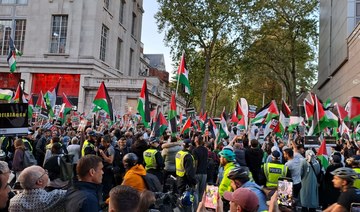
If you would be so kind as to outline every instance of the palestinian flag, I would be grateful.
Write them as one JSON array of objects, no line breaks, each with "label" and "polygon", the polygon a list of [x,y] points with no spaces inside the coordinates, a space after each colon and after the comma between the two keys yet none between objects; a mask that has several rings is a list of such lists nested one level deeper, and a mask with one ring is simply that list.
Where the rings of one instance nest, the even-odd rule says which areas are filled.
[{"label": "palestinian flag", "polygon": [[345,108],[340,105],[336,102],[334,105],[336,109],[338,116],[338,117],[340,120],[340,122],[347,121],[349,121],[348,113],[345,109]]},{"label": "palestinian flag", "polygon": [[9,53],[7,59],[7,60],[10,70],[11,73],[15,72],[17,64],[16,60],[16,56],[20,56],[23,54],[18,50],[17,50],[11,37],[10,36],[9,45]]},{"label": "palestinian flag", "polygon": [[322,105],[316,95],[314,95],[314,117],[312,121],[312,125],[310,131],[309,129],[309,133],[312,135],[321,133],[326,127],[327,125],[327,117]]},{"label": "palestinian flag", "polygon": [[138,101],[137,109],[139,113],[142,118],[142,122],[144,123],[144,126],[148,128],[149,127],[150,117],[150,107],[148,93],[147,87],[147,83],[146,78],[143,83],[143,84]]},{"label": "palestinian flag", "polygon": [[202,132],[204,133],[205,131],[205,127],[207,120],[208,122],[207,115],[207,111],[198,118],[200,118],[199,122],[200,120],[200,127]]},{"label": "palestinian flag", "polygon": [[185,93],[189,94],[191,93],[190,84],[188,77],[188,71],[186,66],[185,57],[185,53],[183,53],[178,69],[177,73],[176,78],[180,84],[181,83],[185,88]]},{"label": "palestinian flag", "polygon": [[241,107],[243,115],[244,120],[242,122],[241,118],[239,122],[244,123],[243,127],[244,126],[245,126],[245,130],[247,130],[248,126],[248,109],[249,111],[248,106],[248,104],[246,99],[245,98],[241,98],[240,100],[241,104]]},{"label": "palestinian flag", "polygon": [[[232,115],[231,120],[231,121],[233,124],[237,124],[239,121],[238,116],[237,118],[236,110],[235,110]],[[242,115],[240,118],[241,120]]]},{"label": "palestinian flag", "polygon": [[241,107],[240,103],[237,101],[235,112],[236,113],[234,113],[236,118],[238,119],[236,120],[240,120],[244,115],[244,114]]},{"label": "palestinian flag", "polygon": [[245,130],[246,132],[246,129],[247,125],[245,119],[247,118],[244,116],[238,121],[237,126],[237,128],[240,130]]},{"label": "palestinian flag", "polygon": [[54,110],[56,103],[57,95],[59,88],[61,78],[59,78],[55,86],[51,88],[46,92],[44,96],[46,105],[50,116],[52,117],[56,116],[54,114]]},{"label": "palestinian flag", "polygon": [[12,100],[15,103],[27,103],[27,101],[25,97],[24,93],[20,85],[20,83],[19,83],[16,90],[15,94]]},{"label": "palestinian flag", "polygon": [[326,110],[331,107],[331,101],[329,97],[324,104],[323,102],[323,106],[325,110]]},{"label": "palestinian flag", "polygon": [[308,122],[313,120],[314,112],[314,105],[311,103],[306,99],[304,99],[304,106],[305,114],[305,118]]},{"label": "palestinian flag", "polygon": [[176,107],[176,102],[175,95],[176,94],[172,93],[170,105],[170,109],[168,114],[169,126],[171,132],[173,136],[175,136],[177,131],[177,123],[176,116],[177,118]]},{"label": "palestinian flag", "polygon": [[216,138],[218,131],[216,125],[211,117],[209,120],[209,127],[208,125],[209,129],[210,133],[211,133],[213,138]]},{"label": "palestinian flag", "polygon": [[289,118],[291,111],[289,107],[283,99],[282,101],[282,105],[279,117],[279,121],[274,131],[276,132],[277,136],[282,137],[282,136],[285,132],[287,126],[288,128]]},{"label": "palestinian flag", "polygon": [[63,121],[66,121],[64,120],[67,114],[71,112],[69,111],[71,111],[73,106],[71,102],[68,99],[65,93],[62,94],[62,99],[64,106],[63,112],[62,115]]},{"label": "palestinian flag", "polygon": [[28,103],[28,119],[29,119],[31,120],[33,115],[34,107],[32,96],[33,95],[30,95]]},{"label": "palestinian flag", "polygon": [[167,125],[167,121],[166,119],[161,112],[159,112],[157,117],[153,131],[154,131],[155,137],[159,137],[163,135],[164,131],[166,130],[168,126]]},{"label": "palestinian flag", "polygon": [[351,138],[350,133],[350,131],[348,127],[345,123],[346,122],[342,122],[341,126],[339,127],[340,135],[343,136],[343,134],[347,134],[349,138]]},{"label": "palestinian flag", "polygon": [[351,122],[360,122],[360,97],[351,97],[348,104],[349,104],[349,117]]},{"label": "palestinian flag", "polygon": [[325,110],[326,120],[326,127],[333,128],[338,128],[339,124],[338,121],[339,121],[337,116],[334,114],[329,110]]},{"label": "palestinian flag", "polygon": [[13,95],[13,91],[6,89],[0,89],[0,100],[5,100],[9,102],[11,101]]},{"label": "palestinian flag", "polygon": [[297,127],[298,126],[303,123],[304,119],[303,117],[295,116],[290,116],[288,131],[290,132],[294,131]]},{"label": "palestinian flag", "polygon": [[271,102],[269,102],[269,103],[260,109],[258,111],[256,114],[255,118],[250,122],[253,124],[262,124],[264,122],[265,118],[266,117],[268,113],[268,109],[270,106]]},{"label": "palestinian flag", "polygon": [[38,97],[35,107],[36,107],[43,110],[47,110],[47,107],[46,107],[42,91],[40,91],[40,95]]},{"label": "palestinian flag", "polygon": [[225,110],[221,116],[220,123],[219,137],[220,139],[223,138],[227,138],[229,135],[228,127],[226,121],[226,120],[223,114],[224,114]]},{"label": "palestinian flag", "polygon": [[192,118],[188,117],[181,131],[181,134],[185,134],[188,133],[191,127],[192,123],[191,124],[191,119]]},{"label": "palestinian flag", "polygon": [[291,114],[291,110],[287,103],[283,100],[282,101],[282,105],[281,110],[284,116],[284,117],[289,118]]},{"label": "palestinian flag", "polygon": [[326,170],[329,165],[328,160],[328,156],[326,148],[326,143],[325,139],[324,139],[321,144],[319,150],[317,154],[317,156],[321,163],[322,167]]},{"label": "palestinian flag", "polygon": [[356,140],[360,140],[360,124],[358,124],[354,131],[355,133]]},{"label": "palestinian flag", "polygon": [[270,121],[273,119],[279,116],[279,113],[275,100],[272,100],[268,109],[267,118],[266,116],[265,123],[271,122]]},{"label": "palestinian flag", "polygon": [[102,81],[100,85],[96,95],[93,101],[93,104],[105,111],[109,116],[111,121],[114,117],[113,114],[113,110],[111,100],[106,87],[104,83],[104,81]]}]

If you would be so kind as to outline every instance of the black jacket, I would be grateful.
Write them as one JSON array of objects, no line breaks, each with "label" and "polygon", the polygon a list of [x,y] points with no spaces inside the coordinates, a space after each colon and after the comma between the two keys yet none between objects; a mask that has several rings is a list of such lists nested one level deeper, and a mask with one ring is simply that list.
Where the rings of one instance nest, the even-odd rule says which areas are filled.
[{"label": "black jacket", "polygon": [[66,211],[69,212],[96,212],[101,211],[100,205],[100,201],[102,200],[101,194],[102,196],[102,186],[101,184],[97,184],[86,182],[79,181],[74,184],[67,192],[66,197]]}]

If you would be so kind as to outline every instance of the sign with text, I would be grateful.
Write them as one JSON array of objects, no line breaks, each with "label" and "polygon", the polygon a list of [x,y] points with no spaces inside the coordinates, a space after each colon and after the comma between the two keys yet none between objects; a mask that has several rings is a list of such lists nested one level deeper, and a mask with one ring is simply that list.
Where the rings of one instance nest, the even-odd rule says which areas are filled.
[{"label": "sign with text", "polygon": [[28,104],[26,103],[11,103],[9,104],[0,104],[0,135],[26,135],[28,131]]},{"label": "sign with text", "polygon": [[330,136],[325,136],[324,138],[326,142],[326,146],[336,146],[336,137]]},{"label": "sign with text", "polygon": [[320,144],[318,138],[318,136],[305,136],[304,142],[304,146],[305,148],[310,147],[318,147]]}]

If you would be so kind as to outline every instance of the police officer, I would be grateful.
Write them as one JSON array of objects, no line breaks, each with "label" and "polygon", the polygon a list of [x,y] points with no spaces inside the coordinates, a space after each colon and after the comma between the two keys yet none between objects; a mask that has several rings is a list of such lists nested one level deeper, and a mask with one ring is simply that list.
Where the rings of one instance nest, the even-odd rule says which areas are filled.
[{"label": "police officer", "polygon": [[163,173],[162,171],[164,167],[164,161],[159,150],[159,140],[155,137],[151,137],[150,140],[150,148],[143,152],[144,161],[145,165],[145,168],[148,173],[154,174],[158,178],[160,182],[163,182]]},{"label": "police officer", "polygon": [[[195,161],[193,157],[190,152],[191,144],[191,140],[186,138],[183,142],[183,150],[179,151],[176,155],[175,157],[175,161],[177,180],[177,186],[178,192],[180,195],[182,194],[188,189],[194,190],[197,183],[196,176]],[[185,208],[185,212],[189,208]],[[196,200],[196,197],[194,197],[194,200]],[[191,211],[191,207],[190,206],[190,211]]]},{"label": "police officer", "polygon": [[278,180],[281,177],[291,177],[291,176],[288,170],[288,167],[283,164],[280,163],[280,158],[281,156],[279,152],[280,151],[274,150],[271,155],[272,157],[272,162],[268,162],[264,164],[262,169],[261,172],[261,184],[264,184],[267,188],[272,190],[277,188]]},{"label": "police officer", "polygon": [[82,157],[89,154],[96,154],[95,148],[95,144],[96,134],[94,131],[90,131],[87,133],[88,139],[84,141],[81,152],[81,155]]}]

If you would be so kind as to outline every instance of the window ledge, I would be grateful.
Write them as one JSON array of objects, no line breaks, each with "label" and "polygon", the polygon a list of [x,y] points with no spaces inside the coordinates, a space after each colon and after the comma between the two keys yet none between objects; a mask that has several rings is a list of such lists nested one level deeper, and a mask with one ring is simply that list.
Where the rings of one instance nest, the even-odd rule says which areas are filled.
[{"label": "window ledge", "polygon": [[131,36],[135,42],[136,44],[137,40],[134,35],[131,35]]},{"label": "window ledge", "polygon": [[46,58],[50,56],[58,56],[68,58],[69,56],[69,54],[63,53],[47,53],[43,54],[45,58]]},{"label": "window ledge", "polygon": [[103,7],[104,10],[110,15],[110,19],[113,19],[113,16],[110,12],[106,7]]},{"label": "window ledge", "polygon": [[124,25],[120,22],[119,23],[120,27],[122,27],[126,33],[126,31],[127,31]]}]

